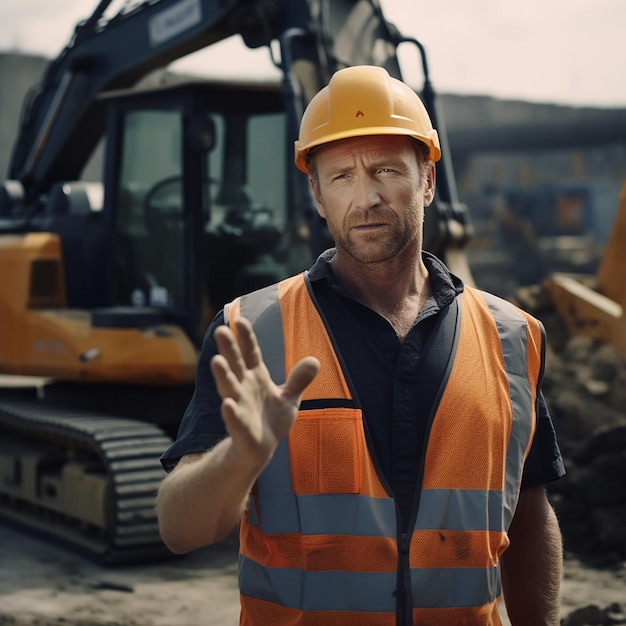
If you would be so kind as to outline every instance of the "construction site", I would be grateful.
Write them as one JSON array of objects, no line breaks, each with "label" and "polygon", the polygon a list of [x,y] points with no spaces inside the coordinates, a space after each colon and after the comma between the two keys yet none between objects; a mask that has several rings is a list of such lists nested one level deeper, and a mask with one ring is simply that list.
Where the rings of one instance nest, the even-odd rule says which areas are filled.
[{"label": "construction site", "polygon": [[[183,558],[173,558],[160,542],[152,510],[154,493],[163,475],[158,458],[172,439],[191,392],[198,346],[211,315],[233,296],[306,266],[327,243],[326,234],[309,215],[302,191],[281,166],[290,159],[288,140],[273,165],[262,154],[274,137],[285,135],[284,85],[226,84],[171,74],[166,62],[229,33],[221,20],[157,55],[137,48],[135,65],[112,54],[108,64],[90,65],[70,47],[56,60],[0,51],[0,78],[14,87],[0,92],[0,170],[5,181],[0,189],[0,315],[6,332],[0,336],[0,481],[0,626],[187,626],[238,623],[237,536]],[[425,223],[425,245],[476,286],[513,302],[543,322],[548,339],[543,389],[568,474],[546,487],[562,529],[565,556],[561,626],[626,625],[626,279],[626,109],[585,108],[436,93],[436,106],[448,149],[437,210]],[[107,36],[101,14],[77,30],[73,46],[101,51],[99,39]],[[330,54],[316,71],[293,72],[305,95],[334,70]],[[148,18],[139,9],[109,22],[128,36]],[[146,333],[131,346],[123,331],[166,324],[167,337]],[[340,22],[322,26],[339,46],[348,36]],[[65,411],[88,411],[102,426],[67,418]],[[251,45],[263,45],[262,34],[243,21]],[[196,161],[229,146],[203,170]],[[285,188],[282,199],[265,185],[269,179]],[[211,267],[236,267],[229,275],[216,278]],[[373,62],[359,49],[353,64]],[[242,136],[244,126],[258,132],[258,139]],[[236,1],[228,26],[236,32]],[[147,409],[153,417],[148,423],[136,417]],[[434,99],[427,80],[423,99]],[[300,27],[296,7],[288,15]],[[193,228],[205,235],[204,241],[191,234]],[[28,244],[15,242],[27,232]],[[108,346],[116,354],[103,359]]]}]

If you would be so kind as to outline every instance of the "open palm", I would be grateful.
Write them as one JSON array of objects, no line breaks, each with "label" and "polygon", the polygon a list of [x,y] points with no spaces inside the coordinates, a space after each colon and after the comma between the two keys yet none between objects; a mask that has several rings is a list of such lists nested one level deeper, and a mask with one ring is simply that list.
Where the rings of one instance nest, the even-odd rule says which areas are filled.
[{"label": "open palm", "polygon": [[315,357],[306,357],[295,365],[284,384],[276,385],[272,380],[263,359],[255,334],[249,321],[242,317],[236,321],[237,338],[227,326],[221,326],[214,332],[219,353],[212,358],[211,367],[222,402],[221,413],[227,430],[238,453],[249,461],[254,459],[263,464],[271,457],[279,441],[285,436],[295,420],[303,392],[317,374],[320,364]]}]

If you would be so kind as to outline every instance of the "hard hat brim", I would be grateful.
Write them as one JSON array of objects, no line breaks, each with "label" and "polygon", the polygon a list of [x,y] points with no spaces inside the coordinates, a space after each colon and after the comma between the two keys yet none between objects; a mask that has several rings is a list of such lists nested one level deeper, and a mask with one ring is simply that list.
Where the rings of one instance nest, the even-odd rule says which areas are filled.
[{"label": "hard hat brim", "polygon": [[424,143],[429,149],[429,159],[433,162],[437,162],[441,157],[441,152],[439,146],[437,131],[434,129],[426,136],[415,132],[410,129],[390,126],[384,127],[375,126],[340,131],[326,135],[318,141],[313,141],[304,146],[299,140],[294,141],[295,153],[295,163],[299,170],[305,173],[309,173],[306,163],[307,153],[314,147],[326,144],[343,139],[355,137],[385,135],[406,136],[411,137]]}]

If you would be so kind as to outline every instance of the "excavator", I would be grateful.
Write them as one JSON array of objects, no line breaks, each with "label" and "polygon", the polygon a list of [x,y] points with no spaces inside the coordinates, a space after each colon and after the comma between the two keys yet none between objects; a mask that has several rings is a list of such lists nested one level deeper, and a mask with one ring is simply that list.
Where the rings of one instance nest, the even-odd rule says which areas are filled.
[{"label": "excavator", "polygon": [[[7,178],[0,186],[0,517],[18,528],[35,533],[106,565],[132,563],[166,557],[154,513],[154,497],[163,473],[158,459],[173,437],[193,389],[196,361],[207,323],[228,299],[304,269],[329,243],[328,232],[314,210],[306,178],[293,166],[292,149],[303,107],[338,68],[357,64],[380,65],[400,79],[399,45],[414,47],[425,78],[420,93],[440,134],[445,158],[438,165],[438,195],[425,227],[425,243],[458,273],[468,275],[463,248],[472,231],[466,207],[458,201],[444,124],[430,80],[424,47],[387,22],[377,0],[155,0],[128,3],[113,11],[111,0],[101,0],[91,15],[76,26],[70,41],[25,99]],[[238,34],[250,49],[265,47],[283,79],[274,81],[187,79],[159,69],[182,57]],[[98,154],[103,164],[101,180],[90,181],[82,175]]]}]

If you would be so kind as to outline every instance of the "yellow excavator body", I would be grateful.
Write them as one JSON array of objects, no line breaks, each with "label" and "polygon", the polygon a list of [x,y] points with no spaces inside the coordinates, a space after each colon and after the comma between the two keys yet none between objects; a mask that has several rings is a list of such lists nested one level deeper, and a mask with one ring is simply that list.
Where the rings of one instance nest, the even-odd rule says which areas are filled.
[{"label": "yellow excavator body", "polygon": [[[159,324],[136,328],[93,325],[98,312],[66,308],[66,301],[61,241],[58,235],[50,233],[27,233],[0,237],[0,265],[3,269],[0,291],[0,326],[10,330],[0,344],[0,371],[11,374],[40,376],[65,380],[102,383],[122,381],[127,384],[186,385],[193,382],[198,352],[181,328],[171,324]],[[137,309],[132,315],[142,314]]]}]

